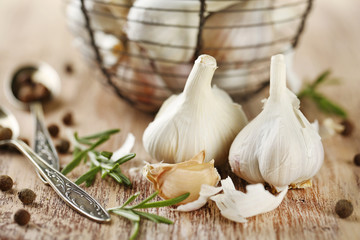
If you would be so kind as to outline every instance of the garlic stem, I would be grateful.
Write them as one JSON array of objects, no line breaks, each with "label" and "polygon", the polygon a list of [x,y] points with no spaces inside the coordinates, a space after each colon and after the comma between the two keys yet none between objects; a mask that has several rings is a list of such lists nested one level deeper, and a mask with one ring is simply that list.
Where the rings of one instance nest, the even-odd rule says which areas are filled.
[{"label": "garlic stem", "polygon": [[195,97],[200,95],[196,93],[200,90],[204,92],[208,92],[211,93],[211,84],[212,78],[217,67],[215,58],[208,55],[200,55],[195,62],[194,66],[189,75],[184,89],[185,98],[189,98],[193,99]]},{"label": "garlic stem", "polygon": [[271,60],[270,79],[270,93],[269,100],[273,101],[277,101],[281,99],[283,95],[282,93],[286,93],[286,67],[284,57],[282,54],[277,54],[279,55],[272,56]]}]

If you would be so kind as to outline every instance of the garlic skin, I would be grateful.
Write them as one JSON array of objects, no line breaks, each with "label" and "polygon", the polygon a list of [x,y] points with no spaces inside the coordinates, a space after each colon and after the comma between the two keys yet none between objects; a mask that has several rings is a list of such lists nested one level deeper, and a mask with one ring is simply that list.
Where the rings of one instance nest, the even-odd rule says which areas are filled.
[{"label": "garlic skin", "polygon": [[211,89],[211,82],[216,66],[216,60],[212,57],[208,55],[200,55],[196,61],[186,83],[184,90],[181,94],[172,96],[165,101],[154,120],[146,129],[143,136],[143,143],[146,150],[151,156],[159,161],[163,161],[171,163],[179,163],[187,160],[202,150],[206,150],[206,162],[215,158],[215,164],[219,165],[226,162],[230,146],[236,135],[247,123],[247,119],[240,105],[233,102],[227,93],[215,86]]},{"label": "garlic skin", "polygon": [[143,170],[143,174],[149,181],[153,183],[156,190],[159,191],[159,196],[165,199],[170,199],[181,195],[188,192],[190,193],[189,197],[179,204],[185,204],[197,200],[201,189],[201,185],[206,184],[206,185],[215,186],[220,181],[220,177],[214,165],[214,161],[204,162],[205,158],[205,152],[203,151],[184,163],[170,164],[161,163],[153,164],[147,164]]},{"label": "garlic skin", "polygon": [[320,136],[299,109],[299,100],[291,91],[286,88],[286,68],[283,55],[276,55],[271,58],[270,89],[270,95],[265,104],[262,112],[254,119],[238,134],[233,143],[230,150],[229,157],[230,164],[233,172],[240,177],[251,183],[260,183],[267,182],[278,191],[284,190],[290,185],[300,187],[309,185],[308,180],[312,178],[319,170],[323,162],[324,154]]}]

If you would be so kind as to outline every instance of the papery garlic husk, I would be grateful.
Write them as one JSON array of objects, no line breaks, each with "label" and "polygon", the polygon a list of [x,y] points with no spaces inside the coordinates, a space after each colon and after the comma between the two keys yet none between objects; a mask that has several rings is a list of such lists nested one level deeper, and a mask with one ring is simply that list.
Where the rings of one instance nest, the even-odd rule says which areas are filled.
[{"label": "papery garlic husk", "polygon": [[323,162],[324,154],[320,136],[299,109],[299,100],[291,91],[286,88],[286,68],[283,55],[274,55],[271,60],[270,95],[265,104],[262,112],[254,119],[238,134],[233,143],[230,150],[229,157],[230,164],[233,172],[250,183],[262,183],[267,182],[278,191],[285,189],[290,185],[302,187],[303,183],[308,186],[308,182],[319,170]]},{"label": "papery garlic husk", "polygon": [[199,193],[202,185],[204,184],[214,186],[220,181],[220,177],[214,165],[214,161],[204,162],[206,152],[202,151],[191,159],[185,162],[174,164],[159,163],[155,164],[147,164],[143,170],[143,174],[148,180],[154,184],[154,188],[159,192],[159,196],[165,199],[170,199],[181,195],[188,192],[190,193],[189,197],[179,204],[184,204],[195,201],[199,198]]},{"label": "papery garlic husk", "polygon": [[202,150],[206,150],[206,162],[215,158],[215,164],[219,165],[226,162],[230,146],[237,133],[246,125],[247,119],[240,105],[233,102],[227,93],[215,86],[211,89],[211,82],[216,66],[216,60],[212,57],[208,55],[201,55],[196,61],[186,83],[183,93],[177,95],[173,95],[164,102],[153,122],[149,124],[143,135],[143,143],[146,150],[151,156],[159,161],[174,163],[182,162],[187,160]]}]

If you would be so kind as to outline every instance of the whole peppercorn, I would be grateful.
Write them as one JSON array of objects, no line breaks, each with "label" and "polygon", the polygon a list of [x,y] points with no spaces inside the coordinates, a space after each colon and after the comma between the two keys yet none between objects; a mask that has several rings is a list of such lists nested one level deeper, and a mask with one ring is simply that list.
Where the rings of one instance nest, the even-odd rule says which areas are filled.
[{"label": "whole peppercorn", "polygon": [[55,146],[56,150],[60,153],[67,153],[69,149],[70,145],[69,141],[64,139],[59,139],[59,141],[57,142]]},{"label": "whole peppercorn", "polygon": [[27,211],[23,209],[18,210],[15,214],[14,217],[15,222],[21,226],[23,226],[27,224],[30,220],[30,213]]},{"label": "whole peppercorn", "polygon": [[351,121],[350,121],[346,119],[344,120],[340,123],[344,126],[344,130],[341,133],[341,135],[346,136],[350,136],[352,134],[354,127],[354,126]]},{"label": "whole peppercorn", "polygon": [[48,126],[48,130],[51,136],[53,137],[57,137],[59,133],[59,127],[55,124],[51,124]]},{"label": "whole peppercorn", "polygon": [[62,120],[65,125],[69,126],[73,124],[73,116],[71,112],[67,112],[63,117]]},{"label": "whole peppercorn", "polygon": [[343,199],[337,202],[335,207],[335,211],[339,216],[341,218],[346,218],[350,216],[352,214],[353,210],[353,206],[351,202],[347,200]]},{"label": "whole peppercorn", "polygon": [[35,201],[36,195],[31,189],[22,189],[22,190],[18,192],[18,196],[22,203],[25,204],[29,204],[33,203],[34,199]]},{"label": "whole peppercorn", "polygon": [[360,166],[360,153],[359,153],[355,155],[354,160],[355,165]]},{"label": "whole peppercorn", "polygon": [[4,140],[11,139],[13,134],[10,128],[0,126],[0,140]]},{"label": "whole peppercorn", "polygon": [[2,191],[6,191],[11,189],[13,185],[13,181],[10,176],[5,175],[1,175],[0,178],[0,188]]},{"label": "whole peppercorn", "polygon": [[72,64],[68,63],[66,65],[65,63],[64,69],[67,74],[72,74],[74,71]]}]

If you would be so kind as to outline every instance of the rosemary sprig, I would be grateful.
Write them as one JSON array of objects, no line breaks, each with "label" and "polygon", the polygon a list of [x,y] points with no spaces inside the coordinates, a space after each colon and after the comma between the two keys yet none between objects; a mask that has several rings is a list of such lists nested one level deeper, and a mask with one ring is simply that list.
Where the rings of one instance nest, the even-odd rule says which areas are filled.
[{"label": "rosemary sprig", "polygon": [[306,85],[304,89],[298,94],[298,98],[300,99],[306,97],[310,98],[313,102],[314,101],[318,108],[324,112],[330,114],[334,114],[339,116],[343,118],[347,118],[347,114],[345,110],[341,107],[317,91],[317,88],[322,84],[326,82],[332,82],[337,81],[337,79],[331,78],[330,79],[331,72],[330,70],[326,70],[317,77],[313,83]]},{"label": "rosemary sprig", "polygon": [[78,178],[75,182],[78,185],[85,182],[86,188],[92,185],[95,179],[96,175],[100,172],[102,178],[109,176],[113,178],[116,182],[129,186],[131,185],[131,181],[121,172],[120,165],[134,158],[136,155],[135,153],[131,153],[126,155],[115,161],[111,160],[113,153],[108,151],[104,151],[100,152],[95,149],[105,142],[110,139],[110,136],[119,132],[119,129],[113,129],[102,132],[83,137],[79,137],[77,133],[74,133],[74,137],[76,142],[76,146],[73,155],[73,159],[62,171],[63,174],[66,175],[78,166],[83,160],[85,164],[89,158],[90,162],[90,170]]},{"label": "rosemary sprig", "polygon": [[171,199],[162,201],[154,202],[149,203],[149,201],[156,197],[160,192],[156,191],[144,200],[138,204],[131,206],[127,206],[131,203],[141,194],[138,192],[128,198],[128,199],[122,206],[113,208],[107,209],[109,213],[113,213],[128,219],[132,222],[133,226],[131,235],[129,239],[132,240],[138,236],[141,217],[154,222],[157,223],[173,224],[172,221],[164,217],[158,215],[137,210],[136,209],[152,208],[156,208],[170,206],[179,203],[187,198],[191,193],[186,193],[178,197]]}]

